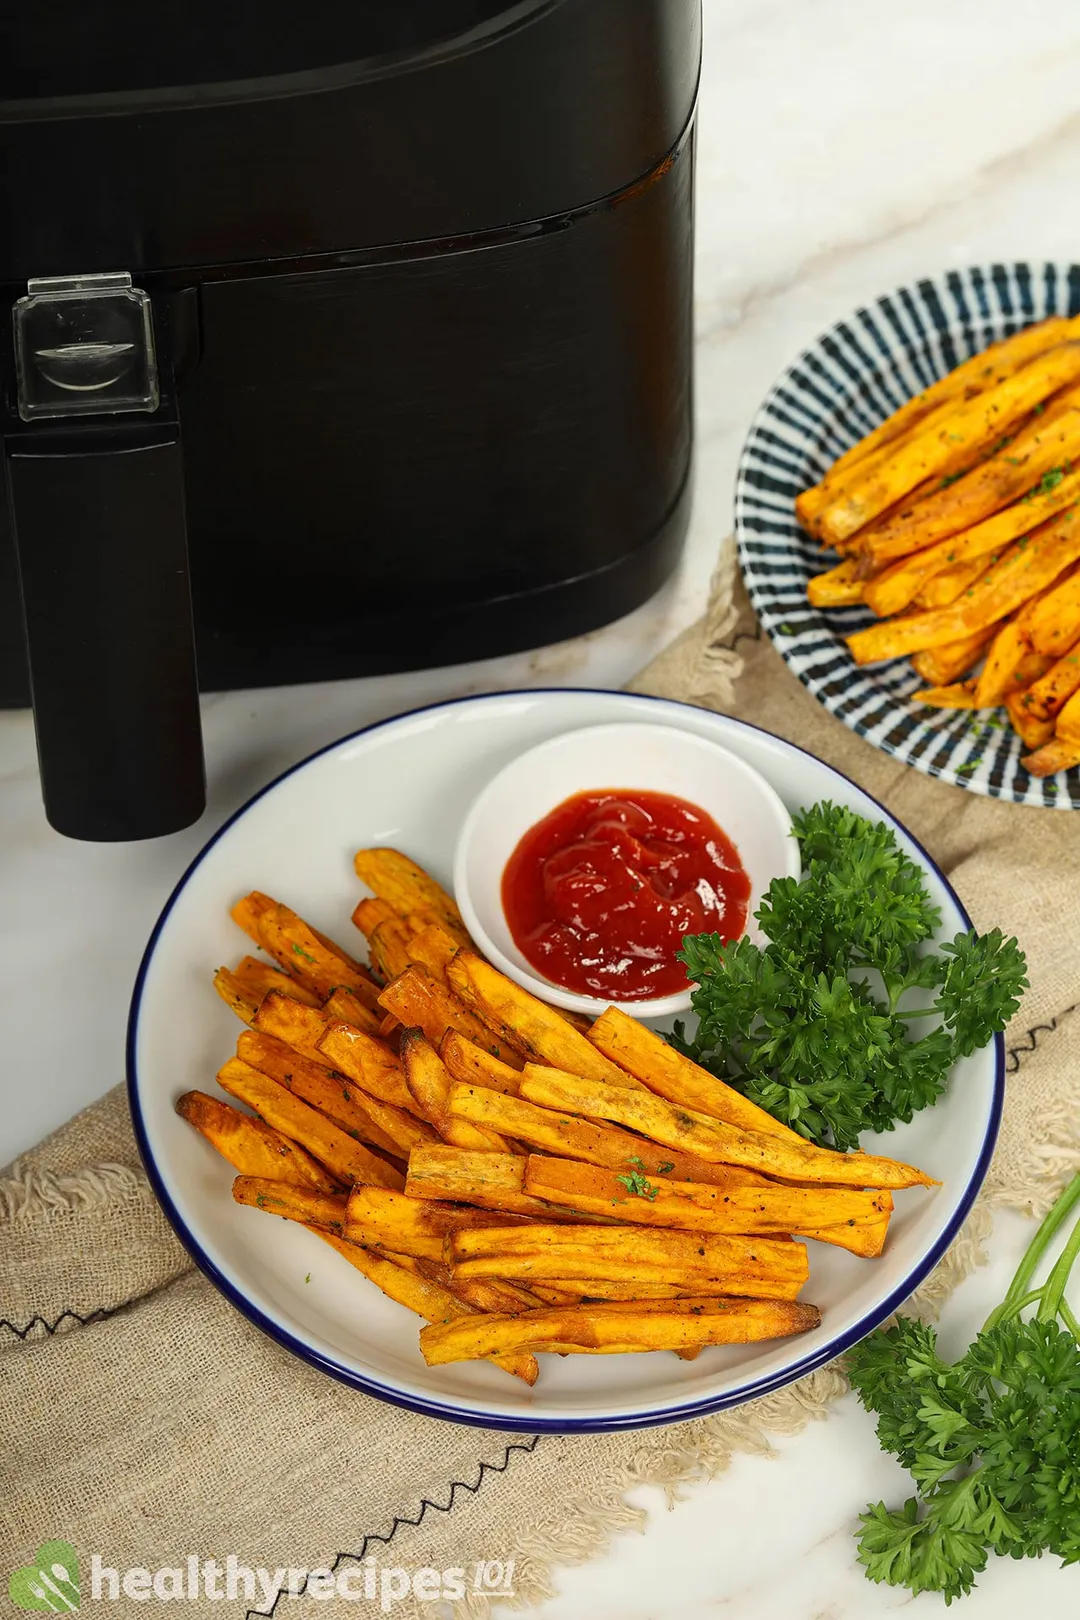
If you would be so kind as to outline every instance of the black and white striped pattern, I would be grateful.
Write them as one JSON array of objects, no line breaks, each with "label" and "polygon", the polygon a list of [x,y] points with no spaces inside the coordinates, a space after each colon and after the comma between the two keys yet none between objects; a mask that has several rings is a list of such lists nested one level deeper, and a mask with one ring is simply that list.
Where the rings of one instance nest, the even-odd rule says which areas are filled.
[{"label": "black and white striped pattern", "polygon": [[921,683],[906,659],[863,670],[854,664],[843,637],[873,620],[866,608],[815,610],[805,598],[808,579],[829,565],[829,556],[798,527],[793,504],[798,492],[818,481],[836,457],[914,394],[966,358],[1044,316],[1080,312],[1080,265],[1016,264],[953,271],[897,290],[826,333],[781,376],[754,418],[740,461],[736,485],[735,518],[740,560],[750,598],[764,628],[793,671],[826,708],[875,745],[928,774],[982,793],[1029,805],[1080,809],[1080,768],[1039,782],[1020,763],[1024,745],[1003,720],[966,711],[933,710],[909,700]]}]

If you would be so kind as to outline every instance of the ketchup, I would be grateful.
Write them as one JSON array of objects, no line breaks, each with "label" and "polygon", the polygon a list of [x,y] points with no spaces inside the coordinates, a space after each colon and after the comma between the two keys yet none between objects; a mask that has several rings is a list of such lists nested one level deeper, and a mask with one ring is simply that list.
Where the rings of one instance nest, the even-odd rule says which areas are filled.
[{"label": "ketchup", "polygon": [[550,981],[577,993],[628,1002],[675,994],[687,985],[685,967],[675,958],[686,933],[715,932],[725,941],[743,934],[751,883],[732,842],[704,810],[681,798],[648,791],[610,789],[577,794],[564,801],[526,832],[509,858],[502,880],[502,906],[514,941],[531,966]]}]

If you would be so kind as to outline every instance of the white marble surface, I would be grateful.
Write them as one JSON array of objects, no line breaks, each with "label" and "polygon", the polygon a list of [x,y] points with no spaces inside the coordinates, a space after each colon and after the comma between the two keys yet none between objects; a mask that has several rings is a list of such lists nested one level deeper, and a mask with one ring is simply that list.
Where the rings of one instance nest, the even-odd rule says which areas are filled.
[{"label": "white marble surface", "polygon": [[[707,0],[698,177],[698,474],[690,541],[679,576],[650,604],[619,624],[579,641],[514,658],[395,678],[208,698],[204,709],[212,804],[198,828],[145,846],[98,847],[67,843],[48,829],[39,804],[31,724],[26,716],[0,716],[0,895],[0,1001],[5,1061],[0,1070],[0,1163],[118,1080],[129,991],[143,943],[175,879],[212,829],[266,779],[324,742],[367,721],[444,696],[530,683],[617,685],[700,612],[717,545],[729,526],[733,470],[749,417],[779,369],[821,328],[867,298],[923,272],[991,258],[1080,258],[1075,202],[1080,171],[1080,11],[1073,0],[901,0]],[[532,1613],[535,1620],[700,1620],[721,1613],[743,1620],[857,1620],[903,1606],[904,1596],[869,1587],[854,1563],[849,1531],[869,1497],[906,1495],[901,1472],[877,1452],[869,1421],[849,1399],[823,1424],[778,1445],[774,1459],[742,1458],[718,1481],[696,1487],[669,1513],[659,1492],[641,1491],[648,1533],[617,1538],[608,1557],[558,1575],[559,1595]],[[974,1620],[1006,1620],[1022,1602],[1052,1617],[1079,1612],[1080,1571],[999,1561],[960,1611]],[[958,1345],[987,1312],[1024,1242],[1024,1222],[1008,1217],[995,1233],[993,1266],[968,1282],[946,1312],[946,1332]],[[922,1598],[915,1609],[939,1614],[938,1599]]]}]

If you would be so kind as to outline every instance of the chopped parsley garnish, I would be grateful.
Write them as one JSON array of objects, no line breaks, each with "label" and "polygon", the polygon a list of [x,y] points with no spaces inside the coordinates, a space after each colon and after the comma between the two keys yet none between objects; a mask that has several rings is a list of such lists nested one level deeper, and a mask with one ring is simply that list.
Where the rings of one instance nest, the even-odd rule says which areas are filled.
[{"label": "chopped parsley garnish", "polygon": [[657,1197],[659,1189],[653,1186],[644,1175],[636,1170],[625,1175],[616,1175],[616,1180],[624,1186],[629,1194],[653,1200]]},{"label": "chopped parsley garnish", "polygon": [[1038,484],[1024,497],[1024,501],[1030,501],[1038,496],[1052,492],[1063,480],[1066,475],[1064,467],[1055,467],[1044,473]]},{"label": "chopped parsley garnish", "polygon": [[316,958],[305,950],[297,943],[293,943],[292,949],[296,954],[312,964],[316,963]]}]

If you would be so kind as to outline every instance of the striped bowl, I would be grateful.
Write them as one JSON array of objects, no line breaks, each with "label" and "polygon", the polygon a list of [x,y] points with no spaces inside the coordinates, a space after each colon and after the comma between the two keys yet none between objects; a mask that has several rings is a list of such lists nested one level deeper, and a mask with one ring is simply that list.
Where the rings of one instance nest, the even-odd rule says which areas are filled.
[{"label": "striped bowl", "polygon": [[998,714],[931,709],[910,699],[922,683],[906,659],[870,668],[856,667],[843,638],[874,620],[867,608],[815,610],[806,599],[808,578],[829,566],[830,556],[798,526],[793,505],[798,492],[818,481],[834,460],[905,401],[969,356],[1048,315],[1080,313],[1080,265],[1016,263],[948,272],[885,295],[826,332],[785,371],[756,413],[741,457],[736,482],[735,519],[740,561],[751,602],[765,630],[796,675],[831,713],[880,749],[928,774],[980,793],[1026,805],[1080,809],[1080,767],[1043,780],[1030,776],[1021,763],[1024,744]]}]

